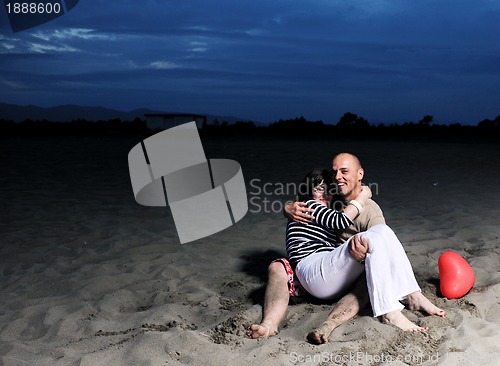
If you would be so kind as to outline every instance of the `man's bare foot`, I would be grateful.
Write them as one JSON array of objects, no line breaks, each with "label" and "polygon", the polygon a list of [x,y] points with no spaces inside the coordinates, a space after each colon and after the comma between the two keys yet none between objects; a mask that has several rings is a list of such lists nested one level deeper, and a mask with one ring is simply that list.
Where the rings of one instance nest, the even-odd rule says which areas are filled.
[{"label": "man's bare foot", "polygon": [[405,331],[416,332],[420,332],[427,331],[429,327],[421,327],[415,324],[405,317],[399,309],[394,311],[390,312],[381,316],[382,322],[393,325]]},{"label": "man's bare foot", "polygon": [[272,327],[267,325],[263,323],[259,324],[254,324],[249,327],[246,331],[246,333],[248,337],[253,339],[262,338],[267,338],[273,336],[274,336],[278,333],[277,329],[273,329]]},{"label": "man's bare foot", "polygon": [[312,330],[307,336],[308,341],[311,343],[319,345],[319,344],[323,344],[328,342],[328,338],[331,333],[338,325],[337,323],[332,320],[328,320],[323,322],[321,326],[317,328]]},{"label": "man's bare foot", "polygon": [[408,295],[407,298],[408,302],[408,306],[410,310],[420,311],[424,311],[430,315],[435,315],[440,316],[444,318],[447,317],[445,311],[439,308],[430,302],[430,300],[425,297],[420,291],[418,291]]}]

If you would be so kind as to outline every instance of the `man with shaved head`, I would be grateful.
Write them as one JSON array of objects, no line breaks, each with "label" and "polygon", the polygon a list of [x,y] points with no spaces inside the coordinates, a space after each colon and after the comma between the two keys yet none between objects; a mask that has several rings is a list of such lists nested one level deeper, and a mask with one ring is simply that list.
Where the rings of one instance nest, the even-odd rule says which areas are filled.
[{"label": "man with shaved head", "polygon": [[[357,196],[361,190],[362,186],[362,180],[364,176],[364,171],[359,160],[355,155],[348,153],[340,153],[334,157],[332,164],[332,171],[333,179],[337,184],[338,193],[344,204],[346,204]],[[369,228],[378,224],[385,224],[385,220],[382,211],[377,203],[373,200],[369,200],[358,217],[354,220],[354,224],[347,229],[338,233],[344,242],[357,233],[364,232]]]},{"label": "man with shaved head", "polygon": [[[286,312],[290,296],[300,296],[300,284],[296,279],[290,264],[286,258],[281,258],[268,265],[268,282],[265,294],[262,320],[260,324],[253,324],[247,331],[247,335],[251,338],[269,337],[277,334],[279,325],[284,317]],[[369,302],[364,275],[357,282],[354,288],[337,302],[326,320],[319,328],[315,329],[308,334],[308,341],[317,344],[326,343],[331,332],[337,327],[357,314]],[[355,155],[348,153],[340,153],[334,157],[332,164],[332,178],[336,182],[339,199],[334,201],[341,202],[346,205],[359,194],[362,189],[362,182],[364,171],[359,160]],[[356,234],[365,231],[378,224],[385,224],[385,219],[379,206],[371,198],[364,206],[359,215],[353,220],[354,224],[344,230],[336,232],[340,245]],[[292,220],[305,224],[309,223],[313,217],[308,214],[313,210],[307,208],[305,202],[295,202],[286,204],[284,212],[285,216]],[[366,243],[355,235],[350,244],[349,252],[354,259],[361,261],[365,258],[367,247]]]}]

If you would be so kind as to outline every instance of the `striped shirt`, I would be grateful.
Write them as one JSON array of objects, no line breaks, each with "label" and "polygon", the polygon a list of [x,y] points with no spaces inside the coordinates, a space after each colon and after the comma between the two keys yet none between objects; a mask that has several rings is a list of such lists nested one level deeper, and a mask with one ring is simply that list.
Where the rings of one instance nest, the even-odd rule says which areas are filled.
[{"label": "striped shirt", "polygon": [[293,268],[298,264],[300,260],[311,254],[318,252],[334,250],[338,239],[334,231],[336,229],[342,230],[350,226],[353,222],[350,218],[341,211],[333,210],[314,200],[310,200],[306,202],[308,208],[315,209],[311,214],[315,217],[314,221],[307,225],[301,224],[291,220],[288,221],[286,232],[286,248],[289,260]]}]

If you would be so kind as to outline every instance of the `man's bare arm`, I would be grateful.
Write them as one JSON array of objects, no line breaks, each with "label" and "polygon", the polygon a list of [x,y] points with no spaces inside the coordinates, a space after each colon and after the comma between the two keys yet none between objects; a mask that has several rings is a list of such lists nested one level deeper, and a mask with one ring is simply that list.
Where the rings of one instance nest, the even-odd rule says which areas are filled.
[{"label": "man's bare arm", "polygon": [[285,217],[292,220],[303,224],[307,224],[311,222],[315,217],[309,214],[315,210],[308,208],[305,202],[287,202],[284,207],[283,213]]}]

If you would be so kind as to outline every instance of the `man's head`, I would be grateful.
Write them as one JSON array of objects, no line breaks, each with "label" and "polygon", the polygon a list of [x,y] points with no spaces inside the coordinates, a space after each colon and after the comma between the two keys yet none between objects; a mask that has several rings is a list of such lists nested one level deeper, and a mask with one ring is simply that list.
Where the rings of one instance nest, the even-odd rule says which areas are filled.
[{"label": "man's head", "polygon": [[332,177],[338,186],[338,193],[344,198],[348,200],[354,199],[359,193],[361,189],[361,182],[364,175],[364,171],[359,160],[355,155],[348,153],[340,153],[334,157],[332,164]]}]

